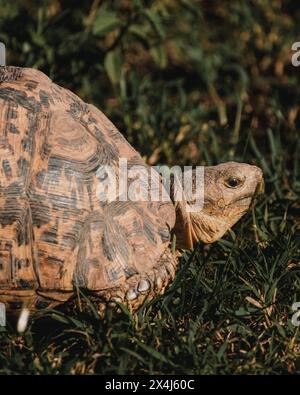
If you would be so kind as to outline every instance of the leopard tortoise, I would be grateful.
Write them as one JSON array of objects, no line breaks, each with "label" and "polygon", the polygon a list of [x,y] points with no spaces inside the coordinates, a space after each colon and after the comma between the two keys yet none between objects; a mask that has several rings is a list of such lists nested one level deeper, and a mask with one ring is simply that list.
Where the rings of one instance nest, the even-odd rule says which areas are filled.
[{"label": "leopard tortoise", "polygon": [[116,177],[120,177],[119,158],[125,158],[129,168],[137,164],[149,168],[141,157],[102,112],[92,105],[85,103],[72,92],[55,84],[43,73],[34,69],[9,66],[1,66],[0,71],[0,301],[6,305],[8,310],[19,309],[25,303],[32,310],[63,303],[75,296],[78,289],[85,289],[103,301],[125,303],[134,310],[146,299],[163,292],[168,283],[174,278],[178,257],[171,243],[172,234],[176,236],[176,248],[181,249],[191,249],[198,240],[208,244],[221,237],[248,209],[258,188],[263,182],[262,172],[258,167],[242,163],[230,162],[204,168],[204,207],[196,213],[187,209],[189,201],[175,201],[171,187],[170,200],[154,201],[113,199],[105,201],[99,198],[99,186],[106,181],[100,170],[106,164],[116,171]]}]

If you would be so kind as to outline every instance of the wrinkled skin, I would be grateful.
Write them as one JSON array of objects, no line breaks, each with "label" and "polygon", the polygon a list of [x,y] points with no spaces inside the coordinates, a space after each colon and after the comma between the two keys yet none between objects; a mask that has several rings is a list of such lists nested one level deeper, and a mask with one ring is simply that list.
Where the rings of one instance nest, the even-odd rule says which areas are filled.
[{"label": "wrinkled skin", "polygon": [[196,242],[212,243],[222,237],[226,231],[232,227],[248,210],[255,195],[263,190],[263,174],[260,168],[249,164],[233,162],[229,162],[210,167],[205,167],[204,172],[204,206],[199,212],[187,212],[187,207],[190,203],[185,201],[176,203],[176,221],[174,233],[175,233],[178,247],[184,249],[191,249]]}]

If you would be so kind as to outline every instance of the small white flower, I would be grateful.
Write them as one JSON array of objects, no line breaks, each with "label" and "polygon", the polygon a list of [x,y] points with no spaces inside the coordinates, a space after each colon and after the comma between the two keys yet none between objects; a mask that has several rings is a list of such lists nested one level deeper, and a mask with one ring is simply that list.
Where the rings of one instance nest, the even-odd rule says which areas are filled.
[{"label": "small white flower", "polygon": [[30,312],[28,308],[23,308],[20,314],[17,325],[17,330],[19,333],[23,333],[26,329],[28,323]]}]

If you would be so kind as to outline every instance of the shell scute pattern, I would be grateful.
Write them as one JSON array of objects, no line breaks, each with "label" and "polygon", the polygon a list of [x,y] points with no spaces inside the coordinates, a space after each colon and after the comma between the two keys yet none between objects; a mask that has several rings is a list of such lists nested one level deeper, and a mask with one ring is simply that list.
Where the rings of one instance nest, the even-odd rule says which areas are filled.
[{"label": "shell scute pattern", "polygon": [[[113,297],[136,302],[151,289],[163,289],[174,270],[161,269],[164,254],[168,249],[171,229],[175,221],[175,212],[171,203],[116,201],[105,203],[99,201],[97,187],[101,181],[96,173],[101,165],[111,165],[118,175],[118,162],[120,157],[126,158],[130,166],[136,164],[145,164],[139,155],[110,121],[95,106],[86,104],[73,93],[52,83],[49,78],[37,70],[7,67],[0,69],[0,281],[1,296],[17,291],[24,296],[25,289],[32,292],[39,304],[47,303],[48,298],[64,300],[72,295],[76,286],[99,292],[106,298]],[[173,267],[174,259],[168,256],[168,264]]]}]

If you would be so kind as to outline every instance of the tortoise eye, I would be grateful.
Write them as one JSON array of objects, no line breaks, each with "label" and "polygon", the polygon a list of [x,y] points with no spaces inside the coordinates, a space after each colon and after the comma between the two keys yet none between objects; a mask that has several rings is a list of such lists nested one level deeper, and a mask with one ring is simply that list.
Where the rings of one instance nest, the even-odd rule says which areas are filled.
[{"label": "tortoise eye", "polygon": [[225,182],[226,186],[230,188],[236,188],[241,185],[242,181],[241,180],[237,178],[232,177],[225,180]]}]

